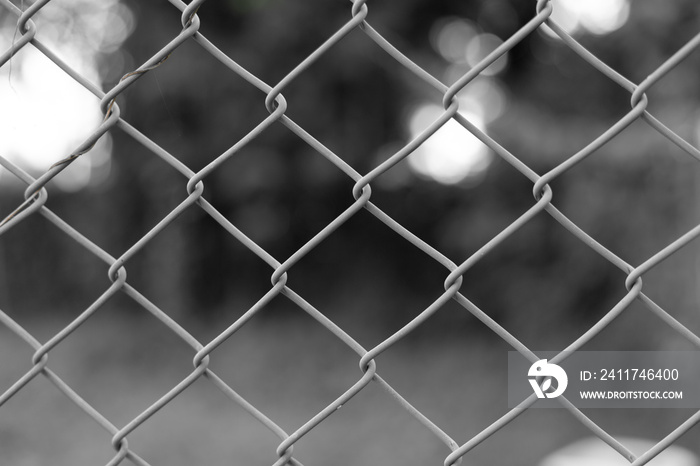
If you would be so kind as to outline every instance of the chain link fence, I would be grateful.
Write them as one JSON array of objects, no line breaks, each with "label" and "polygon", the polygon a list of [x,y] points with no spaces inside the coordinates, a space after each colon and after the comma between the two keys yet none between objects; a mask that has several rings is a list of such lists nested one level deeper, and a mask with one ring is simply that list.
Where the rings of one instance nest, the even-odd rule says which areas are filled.
[{"label": "chain link fence", "polygon": [[[0,154],[1,167],[26,185],[23,201],[11,211],[1,213],[0,236],[34,216],[41,216],[106,265],[111,285],[80,315],[45,342],[38,339],[5,312],[0,311],[0,322],[34,350],[29,370],[9,387],[1,387],[0,406],[18,394],[33,378],[44,377],[111,435],[115,454],[108,464],[151,465],[129,443],[129,437],[197,381],[203,378],[279,438],[275,465],[302,464],[295,455],[295,445],[308,433],[323,428],[325,421],[372,383],[378,385],[446,447],[444,465],[469,464],[470,452],[525,412],[537,400],[534,394],[470,438],[453,438],[381,377],[376,359],[453,300],[511,346],[533,362],[540,358],[460,291],[466,271],[539,215],[549,215],[588,248],[626,274],[626,294],[604,317],[563,350],[577,351],[637,301],[699,349],[700,338],[643,292],[642,277],[674,253],[679,252],[700,234],[700,226],[694,227],[638,265],[631,265],[597,241],[554,206],[551,184],[639,120],[696,160],[700,160],[700,151],[649,112],[647,92],[700,46],[700,33],[673,53],[640,83],[632,83],[592,53],[550,19],[554,7],[549,0],[536,1],[531,20],[449,87],[400,51],[371,26],[371,2],[357,0],[348,5],[348,21],[274,85],[270,85],[241,66],[200,33],[199,10],[208,8],[204,0],[169,2],[181,12],[181,31],[163,48],[105,92],[79,73],[36,37],[39,27],[32,19],[51,0],[39,0],[22,9],[7,0],[0,0],[0,12],[17,16],[17,34],[12,46],[0,55],[0,67],[11,66],[12,57],[24,48],[33,47],[99,99],[104,119],[80,145],[36,179]],[[546,24],[570,50],[609,80],[629,92],[629,112],[588,145],[541,175],[460,113],[456,95],[498,59]],[[387,173],[450,121],[455,121],[531,182],[533,199],[529,209],[460,264],[455,262],[407,229],[372,202],[372,182]],[[365,174],[357,171],[288,116],[284,90],[323,55],[335,53],[332,48],[354,30],[360,30],[381,49],[392,66],[401,67],[418,82],[441,93],[444,112],[420,134]],[[286,284],[297,263],[363,209],[445,269],[444,292],[412,320],[375,346],[368,349]],[[270,127],[280,123],[352,181],[354,202],[288,258],[277,259],[237,228],[226,215],[215,208],[205,196],[206,179]],[[245,398],[209,367],[215,349],[231,338],[279,295],[285,298],[324,327],[329,333],[357,354],[359,369],[357,380],[327,406],[290,433]],[[237,319],[210,341],[199,341],[164,310],[153,303],[126,279],[130,260],[183,213],[199,208],[231,236],[267,264],[272,271],[269,291]],[[51,369],[50,354],[113,297],[121,292],[155,317],[194,351],[192,372],[125,425],[115,425]],[[177,60],[176,49],[191,41],[259,91],[269,116],[212,162],[195,172],[122,118],[119,106],[120,95],[167,60]],[[47,183],[81,157],[88,157],[98,140],[116,127],[181,174],[187,194],[177,206],[119,256],[113,256],[50,210]],[[700,411],[691,416],[652,448],[637,456],[563,397],[562,405],[580,424],[635,466],[644,465],[670,446],[700,421]]]}]

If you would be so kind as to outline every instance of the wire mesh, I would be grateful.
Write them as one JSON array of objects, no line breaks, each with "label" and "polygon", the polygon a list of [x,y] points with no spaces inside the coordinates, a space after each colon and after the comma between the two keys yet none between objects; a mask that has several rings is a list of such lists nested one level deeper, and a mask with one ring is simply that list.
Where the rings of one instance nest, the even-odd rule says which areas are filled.
[{"label": "wire mesh", "polygon": [[[700,338],[642,292],[642,276],[673,254],[681,250],[700,234],[698,225],[635,267],[596,241],[553,205],[551,183],[585,160],[639,119],[693,158],[700,161],[700,151],[663,124],[649,112],[646,92],[700,46],[699,33],[638,84],[631,82],[586,49],[551,19],[553,8],[549,0],[537,1],[531,20],[449,87],[402,53],[367,22],[371,12],[366,0],[355,0],[349,8],[350,19],[278,82],[270,86],[234,61],[200,33],[199,8],[206,8],[203,0],[169,2],[181,12],[181,31],[163,48],[105,92],[72,68],[36,37],[37,27],[32,19],[50,0],[37,0],[23,11],[8,0],[0,0],[0,8],[17,17],[17,39],[0,57],[0,66],[8,66],[13,56],[26,47],[35,48],[86,89],[100,99],[104,120],[78,147],[36,179],[2,156],[0,165],[26,185],[25,200],[0,222],[0,236],[35,215],[42,216],[61,230],[70,239],[107,265],[111,285],[86,309],[66,327],[43,343],[1,310],[0,322],[34,350],[30,369],[0,395],[1,406],[38,376],[44,377],[111,435],[115,453],[108,465],[121,464],[125,458],[138,465],[150,464],[129,446],[128,437],[197,380],[204,378],[280,438],[275,465],[301,464],[294,456],[295,444],[373,382],[380,386],[449,449],[443,465],[450,466],[469,458],[469,452],[518,417],[537,400],[534,394],[471,438],[454,439],[424,415],[379,375],[376,358],[416,329],[452,299],[502,339],[533,362],[539,357],[460,292],[464,274],[485,256],[544,211],[592,251],[625,273],[626,295],[593,326],[563,350],[569,352],[578,350],[637,300],[699,349]],[[588,145],[541,176],[460,113],[456,95],[498,59],[545,25],[594,69],[630,94],[630,111]],[[448,122],[455,121],[532,182],[532,206],[462,263],[456,263],[409,231],[371,201],[373,182],[404,159]],[[359,29],[383,50],[387,58],[442,94],[443,114],[412,140],[367,173],[359,173],[288,116],[284,90],[322,56],[353,31]],[[286,284],[296,264],[361,210],[365,210],[445,269],[444,292],[407,324],[373,348],[366,348]],[[203,196],[206,178],[268,128],[279,122],[353,181],[353,203],[287,259],[278,260],[244,234]],[[360,372],[357,381],[327,406],[290,433],[239,394],[209,367],[210,355],[278,296],[284,297],[327,329],[332,335],[357,354]],[[270,290],[235,321],[210,341],[201,342],[127,281],[127,267],[132,258],[185,211],[199,208],[235,239],[264,261],[272,269]],[[143,76],[161,65],[187,40],[194,43],[262,93],[269,117],[197,173],[121,118],[118,97]],[[155,317],[194,351],[193,372],[121,428],[105,417],[49,368],[49,354],[117,293],[122,293]],[[187,196],[148,232],[117,257],[112,256],[49,209],[47,183],[78,159],[89,153],[99,139],[116,127],[178,171],[186,181]],[[646,464],[700,421],[699,410],[648,451],[638,457],[563,397],[560,402],[577,421],[635,466]]]}]

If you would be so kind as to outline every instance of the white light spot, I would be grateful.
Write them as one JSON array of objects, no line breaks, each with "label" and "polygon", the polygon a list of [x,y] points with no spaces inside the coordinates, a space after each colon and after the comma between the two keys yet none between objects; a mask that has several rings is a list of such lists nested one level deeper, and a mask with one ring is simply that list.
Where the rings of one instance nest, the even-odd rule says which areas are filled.
[{"label": "white light spot", "polygon": [[[456,184],[468,178],[476,179],[485,172],[490,163],[491,156],[486,146],[455,120],[451,119],[428,139],[407,158],[411,168],[420,175],[443,184]],[[437,105],[427,104],[421,106],[415,110],[410,119],[409,125],[412,137],[416,137],[444,113],[444,109]],[[484,121],[479,115],[462,112],[467,119],[480,129],[484,127]]]},{"label": "white light spot", "polygon": [[458,95],[460,106],[460,111],[473,115],[480,115],[481,120],[486,123],[490,123],[497,119],[504,113],[507,102],[505,93],[502,88],[494,78],[477,78],[466,86]]},{"label": "white light spot", "polygon": [[[629,17],[629,0],[552,0],[553,11],[551,19],[569,34],[573,35],[582,31],[598,35],[604,35],[612,32],[623,26]],[[544,25],[543,30],[552,37],[559,37],[548,27]]]},{"label": "white light spot", "polygon": [[458,18],[447,18],[434,24],[431,36],[431,41],[434,49],[447,60],[454,63],[465,63],[465,50],[468,44],[478,33],[476,26],[470,21]]},{"label": "white light spot", "polygon": [[[481,34],[475,37],[469,42],[465,51],[465,57],[468,64],[473,67],[480,63],[481,61],[503,43],[500,38],[492,34]],[[507,52],[485,69],[481,74],[487,76],[494,75],[503,70],[507,64]]]},{"label": "white light spot", "polygon": [[[431,31],[431,42],[434,49],[446,60],[456,65],[468,64],[472,68],[504,42],[494,34],[483,33],[478,26],[471,21],[459,18],[446,18],[436,22]],[[485,75],[493,75],[503,70],[507,64],[507,52],[481,73]]]},{"label": "white light spot", "polygon": [[[103,115],[99,108],[99,99],[80,85],[31,45],[25,45],[0,71],[0,126],[3,130],[3,136],[0,140],[0,155],[37,177],[55,163],[71,154],[102,122]],[[100,86],[99,60],[101,54],[113,51],[118,48],[133,30],[135,21],[132,12],[118,0],[101,0],[98,6],[93,0],[65,0],[61,2],[52,2],[41,9],[34,18],[38,39],[84,77],[95,84]],[[108,168],[112,144],[109,134],[105,134],[92,150],[75,161],[55,178],[55,185],[66,191],[78,190],[99,179],[104,179],[104,172]],[[9,50],[13,39],[17,40],[15,19],[7,20],[0,22],[0,49]]]},{"label": "white light spot", "polygon": [[[565,446],[547,456],[540,462],[538,466],[586,466],[590,465],[601,466],[625,466],[631,464],[628,460],[598,438],[585,438]],[[677,445],[670,445],[662,451],[647,464],[651,466],[698,466],[698,457],[692,451]],[[631,437],[616,437],[619,442],[638,455],[648,451],[656,445],[656,441]]]},{"label": "white light spot", "polygon": [[11,84],[8,81],[9,67],[3,67],[3,72],[0,76],[0,99],[4,104],[0,109],[0,127],[6,128],[8,137],[0,138],[0,154],[5,154],[21,166],[32,171],[44,171],[57,161],[69,155],[70,151],[82,141],[101,121],[102,117],[99,107],[99,100],[76,83],[67,75],[39,52],[30,47],[16,55],[22,65],[14,67]]}]

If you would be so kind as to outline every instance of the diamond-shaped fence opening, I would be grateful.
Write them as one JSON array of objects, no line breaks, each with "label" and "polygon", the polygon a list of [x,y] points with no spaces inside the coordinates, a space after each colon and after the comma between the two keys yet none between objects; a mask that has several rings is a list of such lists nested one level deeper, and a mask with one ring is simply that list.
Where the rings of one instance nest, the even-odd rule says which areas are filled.
[{"label": "diamond-shaped fence opening", "polygon": [[[581,410],[562,397],[560,411],[531,410],[534,394],[514,409],[496,400],[505,390],[505,369],[498,370],[498,355],[512,348],[534,362],[539,342],[562,349],[699,349],[694,253],[700,229],[694,216],[699,111],[696,67],[700,36],[688,20],[700,12],[691,0],[654,5],[649,2],[504,1],[453,3],[412,0],[396,5],[363,1],[294,3],[280,0],[135,2],[124,0],[0,0],[0,106],[0,198],[0,462],[10,464],[295,464],[361,463],[526,464],[552,464],[572,449],[552,453],[565,444],[591,435],[620,463],[665,465],[663,457],[694,461],[700,410],[650,410],[652,420]],[[648,436],[651,442],[632,441],[626,435]],[[100,119],[91,120],[98,99]]]}]

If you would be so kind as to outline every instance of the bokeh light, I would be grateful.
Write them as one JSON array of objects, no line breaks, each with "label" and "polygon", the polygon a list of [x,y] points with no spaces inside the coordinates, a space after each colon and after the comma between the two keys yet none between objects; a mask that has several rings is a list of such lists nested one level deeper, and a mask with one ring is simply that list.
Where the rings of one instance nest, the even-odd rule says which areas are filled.
[{"label": "bokeh light", "polygon": [[[573,35],[583,32],[598,35],[608,34],[622,27],[628,19],[630,7],[629,0],[552,0],[553,11],[550,18],[568,33]],[[558,37],[546,24],[542,29],[548,36]]]},{"label": "bokeh light", "polygon": [[[492,158],[487,147],[459,123],[451,119],[427,140],[408,157],[409,164],[416,173],[424,177],[443,184],[456,184],[469,179],[478,180],[488,167]],[[438,105],[432,104],[424,104],[416,109],[411,116],[409,124],[412,137],[417,136],[443,113],[444,109]],[[484,128],[484,120],[478,113],[460,112],[472,123],[480,129]]]},{"label": "bokeh light", "polygon": [[[410,168],[420,176],[444,184],[455,184],[465,182],[474,185],[482,178],[491,161],[491,154],[488,148],[471,133],[454,120],[450,120],[408,158]],[[444,81],[450,84],[455,82],[503,43],[497,35],[485,32],[469,19],[448,17],[436,22],[431,32],[431,43],[434,50],[444,59],[450,63],[444,70]],[[507,99],[504,91],[495,75],[504,70],[509,62],[506,52],[470,82],[456,95],[461,113],[481,131],[486,132],[486,125],[500,117],[506,109]],[[443,108],[434,104],[424,104],[417,107],[410,116],[408,126],[411,134],[414,138],[441,115]]]},{"label": "bokeh light", "polygon": [[[480,34],[473,38],[467,45],[465,52],[467,62],[471,67],[475,67],[479,63],[499,46],[504,42],[493,34],[484,33],[486,34]],[[485,76],[494,75],[505,69],[508,61],[508,54],[506,53],[485,69],[481,74]]]},{"label": "bokeh light", "polygon": [[[471,69],[504,42],[496,35],[489,33],[484,33],[476,24],[469,20],[455,17],[450,17],[436,22],[432,29],[431,36],[431,43],[435,51],[439,53],[445,60],[454,64],[467,64]],[[507,67],[508,55],[507,52],[481,73],[488,76],[497,74]]]},{"label": "bokeh light", "polygon": [[[12,57],[11,66],[3,67],[0,76],[0,125],[6,130],[0,141],[0,155],[35,175],[46,170],[54,163],[69,155],[102,121],[103,116],[99,108],[99,100],[70,77],[41,53],[29,45]],[[37,29],[37,38],[85,78],[100,86],[99,60],[102,55],[116,50],[133,31],[135,20],[130,10],[118,0],[102,0],[99,5],[89,0],[68,0],[61,2],[53,2],[41,9],[34,19]],[[92,183],[100,183],[109,171],[112,142],[110,136],[106,133],[89,153],[78,159],[54,179],[57,187],[67,191],[76,191]],[[12,21],[0,22],[0,47],[6,51],[19,36]]]},{"label": "bokeh light", "polygon": [[432,28],[431,37],[431,43],[433,47],[442,57],[451,62],[456,63],[466,63],[465,48],[468,43],[478,35],[478,30],[475,24],[468,20],[454,17],[450,17],[436,22]]}]

